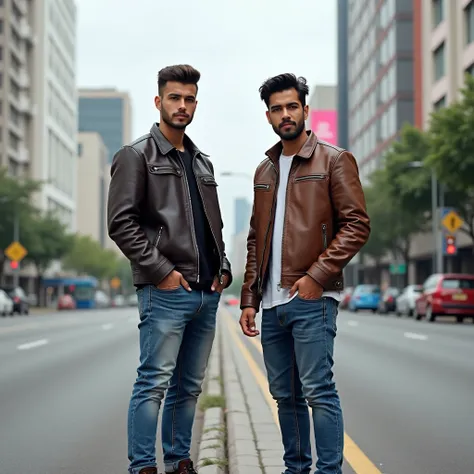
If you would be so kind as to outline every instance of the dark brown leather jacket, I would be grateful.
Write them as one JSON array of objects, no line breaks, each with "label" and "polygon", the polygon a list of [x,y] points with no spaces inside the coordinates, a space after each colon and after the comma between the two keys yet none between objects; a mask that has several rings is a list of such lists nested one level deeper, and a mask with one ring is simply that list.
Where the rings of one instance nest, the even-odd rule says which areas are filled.
[{"label": "dark brown leather jacket", "polygon": [[[295,281],[307,274],[315,280],[326,290],[340,291],[344,288],[342,270],[367,241],[370,233],[370,221],[367,213],[364,195],[360,181],[356,161],[351,153],[319,140],[312,132],[308,132],[308,139],[298,154],[294,157],[289,177],[286,198],[286,208],[282,247],[282,271],[280,284],[284,288],[291,288]],[[267,157],[257,168],[254,180],[254,204],[247,244],[248,250],[246,268],[241,296],[241,308],[254,307],[258,312],[266,279],[271,246],[279,175],[279,159],[282,149],[281,141],[267,152]]]},{"label": "dark brown leather jacket", "polygon": [[[111,169],[111,180],[108,199],[108,231],[111,238],[131,263],[134,284],[157,284],[174,269],[182,273],[185,279],[190,282],[198,282],[199,268],[199,258],[193,221],[189,190],[183,164],[175,149],[162,134],[158,125],[154,124],[149,133],[120,149],[114,157]],[[223,226],[217,192],[213,166],[208,156],[203,153],[186,137],[193,156],[193,166],[204,207],[220,260],[220,276],[225,271],[229,276],[227,287],[231,282],[231,266],[226,256],[222,233]]]}]

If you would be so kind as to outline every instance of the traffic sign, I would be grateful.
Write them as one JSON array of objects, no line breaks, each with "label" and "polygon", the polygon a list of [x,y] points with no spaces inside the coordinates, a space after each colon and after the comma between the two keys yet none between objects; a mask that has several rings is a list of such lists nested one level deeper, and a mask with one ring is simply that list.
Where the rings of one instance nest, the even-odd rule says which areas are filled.
[{"label": "traffic sign", "polygon": [[406,274],[407,269],[406,268],[406,264],[404,263],[400,263],[402,264],[390,264],[389,270],[392,275],[402,275]]},{"label": "traffic sign", "polygon": [[4,252],[7,258],[11,260],[12,261],[20,262],[27,254],[28,253],[26,249],[20,242],[14,241],[6,248]]},{"label": "traffic sign", "polygon": [[110,285],[113,289],[117,289],[119,288],[121,284],[121,280],[117,277],[115,277],[110,281]]},{"label": "traffic sign", "polygon": [[442,224],[448,232],[452,233],[451,234],[456,232],[462,226],[464,222],[461,218],[454,210],[450,210],[444,217],[442,220]]}]

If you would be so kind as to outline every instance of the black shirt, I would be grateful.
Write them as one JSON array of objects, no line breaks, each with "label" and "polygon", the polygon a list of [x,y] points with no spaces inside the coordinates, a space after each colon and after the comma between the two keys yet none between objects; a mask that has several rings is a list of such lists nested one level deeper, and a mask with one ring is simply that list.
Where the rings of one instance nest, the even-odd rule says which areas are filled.
[{"label": "black shirt", "polygon": [[219,266],[219,259],[217,255],[215,242],[207,219],[195,175],[193,169],[193,157],[187,148],[184,152],[178,152],[183,163],[190,193],[195,232],[198,250],[199,260],[199,282],[189,282],[192,289],[206,290],[210,290],[213,281],[218,272]]}]

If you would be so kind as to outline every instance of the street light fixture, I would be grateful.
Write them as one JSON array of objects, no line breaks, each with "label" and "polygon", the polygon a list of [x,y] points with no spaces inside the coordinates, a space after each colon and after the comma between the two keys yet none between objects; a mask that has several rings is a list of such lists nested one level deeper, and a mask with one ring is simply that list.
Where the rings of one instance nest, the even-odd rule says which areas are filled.
[{"label": "street light fixture", "polygon": [[[438,182],[435,171],[431,168],[431,202],[432,224],[432,232],[434,248],[432,259],[433,273],[443,273],[443,256],[441,247],[442,243],[442,235],[438,227],[439,220],[438,205]],[[423,162],[419,161],[415,161],[408,163],[408,167],[413,168],[424,168],[425,166]],[[444,193],[441,193],[440,199],[442,208],[444,205]]]}]

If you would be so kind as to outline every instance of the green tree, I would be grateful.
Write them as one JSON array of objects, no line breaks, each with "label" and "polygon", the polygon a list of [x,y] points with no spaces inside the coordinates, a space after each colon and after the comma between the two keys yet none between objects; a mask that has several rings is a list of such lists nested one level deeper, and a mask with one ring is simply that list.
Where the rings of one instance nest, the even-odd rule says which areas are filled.
[{"label": "green tree", "polygon": [[27,179],[20,179],[9,176],[5,168],[0,168],[0,281],[2,280],[4,263],[6,259],[4,251],[13,240],[14,236],[14,225],[16,216],[19,220],[20,224],[20,241],[22,241],[22,228],[21,224],[37,211],[32,204],[32,196],[42,187],[40,182]]},{"label": "green tree", "polygon": [[116,254],[111,250],[104,250],[98,242],[89,236],[78,234],[74,236],[72,248],[66,255],[63,261],[66,268],[77,271],[78,273],[95,277],[99,279],[109,279],[117,275],[117,271],[118,259]]},{"label": "green tree", "polygon": [[24,217],[21,224],[22,232],[22,242],[28,250],[28,254],[25,260],[30,262],[35,266],[37,273],[36,293],[39,298],[41,283],[44,274],[53,261],[59,260],[71,249],[73,242],[72,236],[67,231],[67,227],[57,218],[51,213],[35,213]]},{"label": "green tree", "polygon": [[474,77],[467,74],[465,84],[461,91],[460,99],[432,114],[429,131],[430,145],[430,151],[426,159],[426,164],[434,170],[438,179],[448,191],[447,202],[455,207],[465,222],[461,231],[470,236],[474,243],[474,108]]},{"label": "green tree", "polygon": [[[372,235],[364,251],[379,262],[383,255],[390,252],[395,262],[409,264],[411,244],[414,236],[427,230],[429,219],[429,207],[428,203],[429,189],[429,174],[423,166],[423,161],[429,151],[429,142],[426,134],[407,124],[402,129],[398,140],[393,143],[385,156],[385,167],[375,172],[372,177],[370,186],[366,191],[368,212],[372,223]],[[408,281],[408,276],[406,272],[402,284],[406,285]]]}]

